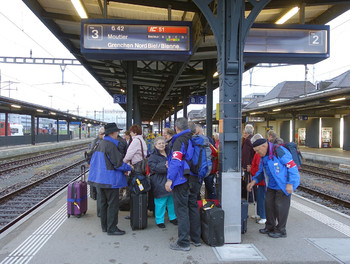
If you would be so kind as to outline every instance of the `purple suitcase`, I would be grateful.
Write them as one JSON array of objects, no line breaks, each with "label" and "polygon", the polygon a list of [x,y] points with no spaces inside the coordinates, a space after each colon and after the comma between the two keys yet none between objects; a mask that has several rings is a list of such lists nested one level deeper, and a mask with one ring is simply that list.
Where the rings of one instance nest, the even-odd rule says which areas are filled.
[{"label": "purple suitcase", "polygon": [[85,179],[85,165],[81,165],[81,172],[82,172],[80,181],[71,182],[68,186],[67,197],[67,213],[68,219],[71,215],[75,215],[79,218],[80,216],[85,214],[87,210],[87,183]]}]

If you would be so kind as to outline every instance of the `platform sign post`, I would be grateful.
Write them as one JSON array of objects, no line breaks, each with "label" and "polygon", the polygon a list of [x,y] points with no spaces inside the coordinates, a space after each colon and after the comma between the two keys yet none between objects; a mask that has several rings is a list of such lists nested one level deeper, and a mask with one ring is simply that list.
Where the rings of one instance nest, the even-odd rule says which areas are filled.
[{"label": "platform sign post", "polygon": [[126,95],[122,94],[114,94],[113,97],[113,102],[115,103],[122,104],[126,104],[127,100]]},{"label": "platform sign post", "polygon": [[189,104],[206,104],[206,96],[200,96],[197,95],[193,96],[189,96]]}]

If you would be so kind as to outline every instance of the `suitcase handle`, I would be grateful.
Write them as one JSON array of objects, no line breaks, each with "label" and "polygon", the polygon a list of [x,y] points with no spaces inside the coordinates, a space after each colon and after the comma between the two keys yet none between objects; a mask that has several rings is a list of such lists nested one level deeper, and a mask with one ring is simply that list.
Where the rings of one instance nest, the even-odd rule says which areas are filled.
[{"label": "suitcase handle", "polygon": [[84,182],[86,181],[85,172],[86,174],[86,169],[85,165],[81,165],[81,181]]}]

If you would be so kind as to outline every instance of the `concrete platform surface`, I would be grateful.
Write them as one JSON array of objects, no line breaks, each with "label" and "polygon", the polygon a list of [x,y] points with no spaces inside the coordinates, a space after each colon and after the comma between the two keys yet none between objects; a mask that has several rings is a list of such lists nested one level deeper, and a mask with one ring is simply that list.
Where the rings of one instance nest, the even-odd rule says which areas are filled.
[{"label": "concrete platform surface", "polygon": [[[0,264],[10,263],[59,264],[88,263],[117,263],[130,264],[138,263],[142,264],[159,263],[166,264],[179,263],[190,264],[215,263],[350,263],[350,246],[350,217],[341,214],[294,195],[287,225],[287,238],[273,239],[257,231],[265,226],[256,223],[253,219],[248,219],[248,232],[242,236],[242,243],[228,245],[218,248],[213,248],[202,243],[202,247],[195,247],[191,244],[191,250],[187,252],[174,251],[169,249],[169,244],[177,240],[177,227],[165,220],[166,228],[161,230],[155,225],[154,217],[148,217],[148,227],[144,230],[132,231],[128,220],[124,219],[128,212],[119,212],[119,228],[125,230],[126,234],[122,236],[109,236],[101,231],[99,219],[96,215],[96,201],[89,199],[89,208],[87,214],[80,218],[73,217],[67,218],[66,207],[66,192],[64,191],[48,204],[38,210],[23,221],[0,236]],[[250,203],[249,210],[250,215],[254,215],[254,206]]]}]

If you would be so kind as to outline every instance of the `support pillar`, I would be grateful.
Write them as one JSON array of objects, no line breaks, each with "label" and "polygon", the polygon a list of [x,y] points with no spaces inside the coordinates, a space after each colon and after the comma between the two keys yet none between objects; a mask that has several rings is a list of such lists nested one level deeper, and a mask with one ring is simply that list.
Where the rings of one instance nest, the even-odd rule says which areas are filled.
[{"label": "support pillar", "polygon": [[177,114],[178,110],[177,101],[175,101],[174,106],[174,125],[175,127],[175,123],[177,119]]},{"label": "support pillar", "polygon": [[133,99],[134,119],[134,124],[139,124],[140,126],[142,125],[141,118],[140,107],[138,98],[139,92],[139,86],[135,85],[133,87],[133,95],[134,95]]},{"label": "support pillar", "polygon": [[56,122],[57,120],[56,133],[56,139],[58,143],[59,141],[59,120],[58,118],[57,118]]},{"label": "support pillar", "polygon": [[8,113],[5,113],[5,136],[11,136],[9,135],[8,134]]},{"label": "support pillar", "polygon": [[204,63],[204,70],[206,77],[206,81],[207,85],[206,90],[207,99],[206,106],[206,136],[212,138],[212,126],[213,106],[213,79],[214,67],[215,65],[213,60],[205,60]]},{"label": "support pillar", "polygon": [[133,123],[133,98],[134,100],[133,93],[133,68],[134,62],[130,61],[127,62],[127,112],[126,110],[127,121],[126,125],[128,130],[132,125]]},{"label": "support pillar", "polygon": [[183,105],[183,117],[186,118],[187,118],[187,114],[188,98],[188,94],[189,96],[188,89],[190,88],[185,87],[183,88],[182,89],[182,95],[183,99],[182,97]]},{"label": "support pillar", "polygon": [[290,138],[291,142],[296,142],[295,136],[296,132],[296,115],[294,114],[292,114],[292,125],[291,129],[292,133],[292,138],[291,140]]},{"label": "support pillar", "polygon": [[33,115],[31,115],[31,144],[34,145],[35,145],[35,116]]},{"label": "support pillar", "polygon": [[[241,82],[244,65],[243,60],[243,55],[245,39],[254,21],[260,12],[270,0],[250,0],[246,1],[240,0],[222,0],[216,1],[217,6],[215,15],[211,9],[212,0],[192,0],[199,8],[209,23],[216,39],[218,54],[218,68],[220,88],[220,118],[219,122],[220,144],[220,153],[219,157],[220,167],[220,173],[219,180],[221,187],[221,201],[222,207],[225,212],[225,243],[241,243],[241,123],[242,119],[241,112]],[[253,8],[247,17],[245,17],[245,7],[247,1]]]}]

